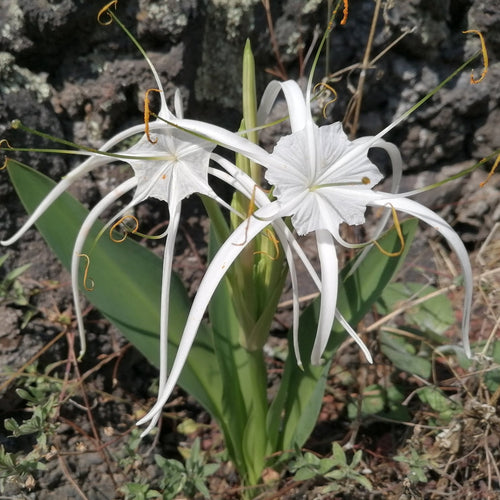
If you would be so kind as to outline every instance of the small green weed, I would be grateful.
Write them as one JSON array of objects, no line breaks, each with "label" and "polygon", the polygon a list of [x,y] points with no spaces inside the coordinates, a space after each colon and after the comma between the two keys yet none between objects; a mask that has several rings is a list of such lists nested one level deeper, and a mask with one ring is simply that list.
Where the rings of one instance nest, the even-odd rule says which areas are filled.
[{"label": "small green weed", "polygon": [[11,432],[13,439],[22,436],[34,435],[35,443],[30,453],[8,453],[3,446],[0,446],[0,492],[4,491],[6,480],[25,487],[34,487],[35,482],[33,477],[36,472],[45,469],[44,461],[49,453],[50,443],[50,438],[56,430],[54,420],[59,407],[58,396],[62,387],[59,383],[36,374],[36,367],[32,365],[28,369],[34,374],[28,376],[23,383],[24,387],[16,390],[17,394],[27,402],[27,406],[32,412],[31,416],[20,423],[13,418],[5,419],[4,424],[6,430]]},{"label": "small green weed", "polygon": [[[18,279],[32,264],[26,264],[6,273],[6,274],[2,280],[0,280],[0,303],[13,303],[20,306],[24,306],[28,305],[29,298],[26,294],[21,284]],[[10,255],[6,254],[0,257],[0,269],[4,264]]]},{"label": "small green weed", "polygon": [[335,441],[332,446],[332,457],[320,458],[313,453],[307,452],[297,458],[290,466],[290,471],[294,473],[294,479],[298,481],[323,479],[328,483],[321,491],[322,493],[339,492],[347,492],[352,490],[357,485],[361,486],[367,490],[372,491],[372,485],[368,478],[356,470],[360,464],[362,458],[362,454],[361,450],[356,451],[353,456],[350,464],[348,463],[346,454],[340,445]]},{"label": "small green weed", "polygon": [[[29,302],[30,298],[30,294],[25,290],[18,278],[33,264],[25,264],[6,273],[4,277],[0,281],[0,305],[7,304],[13,304],[23,308],[24,312],[22,324],[22,328],[24,328],[37,311]],[[4,265],[10,255],[6,254],[0,257],[0,268]]]},{"label": "small green weed", "polygon": [[[144,478],[138,477],[135,482],[128,482],[119,489],[125,496],[126,500],[143,500],[153,498],[160,498],[164,500],[172,500],[182,493],[191,499],[200,492],[205,498],[209,498],[210,494],[206,484],[207,478],[214,474],[219,467],[217,463],[207,464],[205,455],[201,452],[200,439],[196,438],[193,443],[184,464],[176,459],[167,459],[160,455],[155,455],[155,461],[162,474],[158,484],[147,483]],[[131,435],[131,452],[129,455],[134,461],[136,456],[136,449],[134,443],[138,446],[135,435]]]}]

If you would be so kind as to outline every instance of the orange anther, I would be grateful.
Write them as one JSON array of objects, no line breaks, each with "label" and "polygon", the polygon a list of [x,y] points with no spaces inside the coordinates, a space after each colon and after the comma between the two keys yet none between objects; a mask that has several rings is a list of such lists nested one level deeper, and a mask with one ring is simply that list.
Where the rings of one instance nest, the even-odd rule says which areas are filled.
[{"label": "orange anther", "polygon": [[90,264],[90,259],[88,255],[86,254],[80,254],[77,256],[85,258],[86,262],[83,279],[83,285],[86,291],[92,291],[94,288],[94,282],[92,279],[88,277],[88,273]]},{"label": "orange anther", "polygon": [[[109,12],[112,6],[114,6],[115,10],[118,2],[118,0],[113,0],[107,4],[102,8],[100,10],[98,13],[97,17],[97,21],[102,25],[109,25],[113,23],[114,18],[113,14]],[[100,18],[105,14],[107,14],[108,18],[105,22]]]},{"label": "orange anther", "polygon": [[480,187],[483,188],[493,175],[500,162],[500,154],[499,154],[496,159],[487,177],[484,181],[480,183]]},{"label": "orange anther", "polygon": [[468,30],[463,32],[464,34],[471,33],[477,34],[480,37],[482,55],[483,59],[483,70],[479,78],[477,79],[474,78],[474,72],[472,71],[470,79],[470,84],[477,84],[482,81],[485,77],[487,73],[489,64],[488,55],[485,43],[484,38],[481,32],[477,30]]},{"label": "orange anther", "polygon": [[156,144],[159,138],[155,138],[154,140],[151,139],[149,131],[150,108],[150,104],[149,93],[152,92],[158,92],[158,93],[162,92],[161,90],[152,88],[154,89],[149,89],[146,91],[144,105],[144,117],[145,129],[145,133],[149,142],[153,144]]},{"label": "orange anther", "polygon": [[341,25],[345,25],[347,21],[348,15],[348,0],[343,0],[344,6],[343,13],[343,17],[340,23]]},{"label": "orange anther", "polygon": [[325,119],[327,118],[326,113],[326,109],[328,105],[336,101],[338,97],[338,95],[334,88],[327,84],[323,82],[319,82],[321,83],[316,84],[314,88],[315,91],[317,87],[324,87],[333,94],[334,98],[330,100],[324,105],[323,110],[323,116]]},{"label": "orange anther", "polygon": [[[111,227],[109,232],[110,238],[113,242],[118,243],[122,243],[127,238],[128,232],[133,234],[137,232],[139,225],[137,218],[131,215],[126,215],[121,218]],[[113,231],[127,219],[132,219],[134,222],[134,228],[126,228],[125,232],[122,237],[118,239],[113,236]]]},{"label": "orange anther", "polygon": [[[327,32],[331,32],[333,30],[334,24],[334,20],[336,16],[338,10],[341,4],[340,0],[339,0],[335,8],[331,14],[330,20],[327,28]],[[340,22],[341,25],[345,25],[347,21],[348,13],[348,0],[343,0],[343,16],[341,21]]]}]

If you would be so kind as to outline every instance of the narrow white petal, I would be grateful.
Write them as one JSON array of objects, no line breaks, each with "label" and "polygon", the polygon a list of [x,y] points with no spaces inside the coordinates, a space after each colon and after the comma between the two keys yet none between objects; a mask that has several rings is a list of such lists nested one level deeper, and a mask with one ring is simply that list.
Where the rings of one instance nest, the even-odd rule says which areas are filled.
[{"label": "narrow white petal", "polygon": [[71,172],[56,185],[50,192],[40,203],[20,229],[10,238],[1,242],[2,245],[7,246],[12,244],[24,235],[24,234],[62,194],[76,181],[91,170],[110,162],[110,158],[96,157],[92,157],[84,162],[78,167]]},{"label": "narrow white petal", "polygon": [[369,350],[366,345],[355,331],[350,325],[341,313],[336,309],[335,316],[336,318],[343,327],[359,346],[368,362],[371,364],[373,363],[373,359]]},{"label": "narrow white petal", "polygon": [[386,199],[375,200],[371,203],[376,206],[392,206],[397,210],[402,211],[410,215],[417,217],[441,233],[451,247],[456,253],[459,259],[463,275],[465,292],[462,325],[462,338],[464,350],[467,356],[471,358],[471,353],[469,337],[470,319],[472,305],[473,285],[472,269],[466,248],[458,235],[448,223],[433,211],[413,200],[402,198],[390,198]]},{"label": "narrow white petal", "polygon": [[170,207],[170,218],[168,231],[165,245],[162,272],[161,298],[160,301],[161,312],[160,317],[160,361],[159,390],[158,397],[160,398],[166,385],[168,370],[168,336],[170,293],[170,289],[175,242],[179,225],[181,210],[181,204]]},{"label": "narrow white petal", "polygon": [[278,95],[281,91],[281,82],[273,79],[266,87],[263,92],[257,113],[257,123],[259,126],[265,124],[268,117],[274,105]]},{"label": "narrow white petal", "polygon": [[177,118],[182,119],[184,118],[183,113],[183,106],[182,97],[181,93],[179,89],[176,89],[174,96],[174,108]]},{"label": "narrow white petal", "polygon": [[[173,255],[176,236],[180,219],[180,202],[172,213],[171,212],[164,252],[162,268],[162,277],[160,307],[160,352],[158,393],[157,400],[161,398],[165,391],[168,378],[168,332],[169,314],[170,290]],[[141,438],[150,433],[156,426],[162,415],[163,405],[155,410],[148,413],[151,415],[148,425],[141,434]]]},{"label": "narrow white petal", "polygon": [[93,207],[85,219],[81,226],[74,244],[71,263],[71,273],[72,289],[75,311],[80,339],[80,352],[79,357],[83,356],[86,350],[86,342],[84,325],[80,302],[79,287],[79,266],[82,250],[89,233],[95,223],[102,213],[106,210],[118,199],[136,186],[136,180],[133,178],[124,182],[109,193]]},{"label": "narrow white petal", "polygon": [[[300,304],[299,299],[299,285],[292,251],[289,243],[297,242],[290,232],[284,234],[283,227],[280,227],[280,224],[272,224],[280,240],[284,250],[288,266],[292,288],[292,333],[293,345],[297,363],[299,367],[303,367],[300,351],[298,334],[299,330]],[[287,226],[283,223],[285,227]]]},{"label": "narrow white petal", "polygon": [[281,86],[287,102],[292,132],[295,132],[303,129],[307,123],[312,122],[310,114],[310,110],[309,103],[305,101],[304,95],[301,88],[296,81],[289,80],[281,83]]},{"label": "narrow white petal", "polygon": [[185,120],[172,120],[173,125],[192,133],[197,134],[236,153],[240,153],[255,162],[266,166],[275,162],[269,153],[259,146],[244,138],[235,133],[229,131],[221,127],[200,121],[183,119]]},{"label": "narrow white petal", "polygon": [[338,261],[334,241],[332,235],[323,229],[316,232],[319,260],[320,258],[322,284],[320,313],[318,322],[318,326],[315,340],[311,356],[311,364],[316,365],[321,363],[321,357],[326,346],[331,333],[335,316],[338,288]]},{"label": "narrow white petal", "polygon": [[270,113],[273,106],[280,91],[283,91],[288,106],[290,123],[293,132],[303,129],[309,116],[309,105],[305,101],[303,93],[300,87],[296,81],[290,81],[281,82],[274,80],[269,83],[264,91],[258,111],[257,118],[257,122],[260,126],[265,123],[266,118]]},{"label": "narrow white petal", "polygon": [[[89,153],[82,150],[82,155],[93,155],[67,174],[50,192],[40,203],[35,210],[19,230],[10,238],[0,242],[1,245],[8,246],[12,244],[20,238],[41,216],[56,199],[75,182],[87,173],[99,167],[110,163],[114,159],[104,156],[100,156],[98,152],[94,153]],[[116,135],[108,141],[101,147],[100,151],[105,152],[113,147],[123,140],[142,131],[144,126],[134,126]]]},{"label": "narrow white petal", "polygon": [[176,384],[185,363],[206,309],[219,283],[223,278],[230,266],[245,247],[239,243],[243,241],[250,241],[270,223],[251,217],[249,221],[244,221],[223,244],[211,262],[200,284],[189,313],[174,362],[161,396],[147,415],[138,421],[137,425],[141,425],[157,417],[159,411],[163,408]]}]

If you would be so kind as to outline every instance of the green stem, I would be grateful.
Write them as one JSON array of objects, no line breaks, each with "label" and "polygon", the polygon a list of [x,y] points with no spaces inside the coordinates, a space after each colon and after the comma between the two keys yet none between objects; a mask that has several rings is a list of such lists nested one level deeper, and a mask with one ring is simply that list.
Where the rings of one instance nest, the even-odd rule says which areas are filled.
[{"label": "green stem", "polygon": [[254,351],[245,350],[246,356],[246,364],[241,367],[239,377],[244,388],[243,393],[247,410],[247,420],[243,436],[243,453],[246,464],[246,483],[251,486],[259,483],[265,463],[266,454],[269,453],[268,446],[268,438],[266,430],[266,420],[268,408],[267,401],[267,371],[262,348]]}]

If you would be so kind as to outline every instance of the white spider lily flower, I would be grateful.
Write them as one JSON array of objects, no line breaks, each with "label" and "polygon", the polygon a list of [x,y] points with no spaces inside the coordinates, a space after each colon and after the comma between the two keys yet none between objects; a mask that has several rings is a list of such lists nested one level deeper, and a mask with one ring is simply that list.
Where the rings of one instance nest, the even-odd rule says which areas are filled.
[{"label": "white spider lily flower", "polygon": [[[91,228],[98,218],[121,196],[135,188],[133,199],[106,224],[107,228],[126,215],[132,208],[149,198],[155,198],[167,202],[169,210],[169,225],[167,229],[162,272],[160,328],[160,369],[159,386],[161,392],[167,378],[167,362],[169,299],[174,247],[180,219],[182,201],[194,193],[205,195],[215,200],[228,209],[235,211],[217,195],[209,185],[210,161],[215,144],[175,127],[169,123],[182,119],[181,97],[176,92],[175,99],[176,116],[171,112],[167,106],[158,74],[148,59],[158,87],[161,103],[157,119],[149,123],[146,116],[145,124],[131,127],[112,138],[99,150],[59,150],[66,153],[90,156],[60,181],[42,201],[25,223],[11,238],[1,242],[2,246],[16,242],[72,184],[93,170],[119,160],[128,163],[132,168],[134,176],[112,190],[91,210],[82,225],[76,238],[71,261],[72,289],[81,345],[80,357],[84,354],[86,347],[85,333],[80,298],[79,270],[82,251]],[[124,140],[144,132],[137,143],[128,149],[119,153],[108,153],[113,148],[117,148]]]},{"label": "white spider lily flower", "polygon": [[[146,435],[155,426],[160,414],[179,378],[208,305],[218,285],[232,264],[244,249],[241,241],[249,242],[269,225],[272,225],[283,247],[289,268],[293,293],[293,313],[292,334],[294,349],[298,364],[302,367],[298,335],[299,316],[298,283],[292,252],[292,248],[302,261],[320,291],[325,294],[324,285],[284,221],[279,216],[270,221],[265,215],[269,208],[276,208],[276,202],[271,202],[265,193],[257,187],[252,179],[226,159],[214,154],[213,158],[226,172],[214,171],[213,174],[254,200],[258,210],[246,220],[242,222],[222,245],[212,260],[199,286],[187,319],[175,359],[167,380],[154,406],[137,424],[149,424],[141,435]],[[228,145],[233,141],[240,147],[255,151],[254,145],[250,142],[245,146],[241,139],[229,132],[207,124],[197,123],[196,128],[213,134]],[[371,354],[360,338],[337,309],[333,306],[332,313],[360,346],[368,360],[372,362]],[[336,258],[334,262],[335,269],[328,269],[337,275]]]},{"label": "white spider lily flower", "polygon": [[312,354],[312,363],[319,363],[330,334],[333,320],[332,305],[336,303],[336,291],[338,286],[336,268],[336,255],[334,241],[346,245],[339,233],[340,224],[358,225],[365,222],[365,211],[368,206],[390,207],[415,216],[441,232],[458,256],[464,277],[465,295],[462,335],[464,351],[470,356],[468,333],[472,295],[472,272],[466,249],[458,236],[446,221],[430,210],[416,202],[405,198],[405,194],[383,193],[373,191],[373,187],[382,179],[381,171],[367,158],[370,148],[378,147],[387,151],[392,161],[400,162],[400,156],[395,154],[394,147],[380,138],[397,124],[398,120],[374,137],[350,141],[339,123],[319,127],[313,122],[309,105],[310,86],[304,97],[296,82],[286,82],[281,85],[289,108],[292,134],[280,139],[271,155],[274,161],[267,165],[265,177],[273,187],[277,205],[275,214],[268,213],[264,216],[272,218],[290,216],[294,228],[300,235],[315,231],[317,239],[321,266],[322,292],[320,315],[317,335]]},{"label": "white spider lily flower", "polygon": [[[370,148],[380,148],[386,151],[391,161],[394,173],[392,191],[398,190],[402,164],[401,157],[396,147],[382,139],[385,134],[407,117],[407,112],[374,137],[364,137],[350,142],[339,123],[318,127],[313,121],[310,109],[310,84],[305,97],[296,81],[289,81],[282,83],[272,82],[265,92],[259,113],[261,122],[279,92],[283,90],[288,106],[292,133],[279,140],[272,154],[238,136],[213,125],[182,119],[177,125],[193,133],[209,137],[227,148],[239,153],[264,166],[266,179],[273,187],[274,201],[261,206],[253,216],[265,228],[264,222],[271,223],[285,217],[291,217],[292,224],[297,233],[304,234],[314,231],[317,237],[321,271],[321,303],[319,323],[311,359],[314,364],[319,364],[333,325],[338,283],[335,241],[345,246],[351,246],[340,237],[339,227],[342,222],[352,225],[365,223],[365,211],[368,206],[379,206],[392,208],[415,216],[440,231],[458,256],[464,278],[465,293],[462,329],[463,347],[467,355],[471,355],[468,336],[472,294],[472,272],[466,249],[458,236],[442,218],[422,205],[407,199],[410,194],[381,193],[372,190],[382,178],[380,171],[368,158]],[[251,219],[247,232],[250,240],[250,229],[258,229],[261,225]],[[349,329],[349,333],[363,347],[361,340]],[[364,348],[367,359],[371,360],[368,351]],[[185,331],[187,338],[194,333]]]}]

